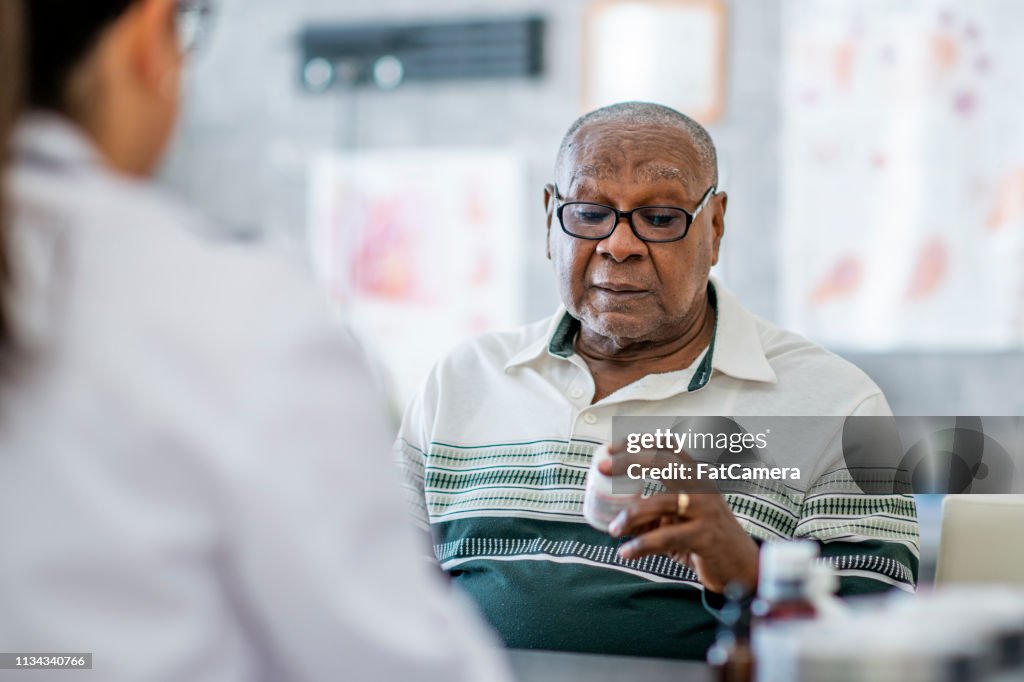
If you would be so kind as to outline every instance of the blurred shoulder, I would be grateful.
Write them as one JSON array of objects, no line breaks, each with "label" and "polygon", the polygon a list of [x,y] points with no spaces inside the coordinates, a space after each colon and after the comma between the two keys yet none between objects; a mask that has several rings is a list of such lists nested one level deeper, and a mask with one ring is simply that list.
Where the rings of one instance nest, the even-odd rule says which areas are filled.
[{"label": "blurred shoulder", "polygon": [[851,413],[864,403],[879,404],[886,412],[888,408],[880,388],[864,371],[849,361],[794,332],[781,328],[762,318],[754,316],[767,361],[778,378],[778,388],[788,394],[804,396],[809,408],[831,411],[830,407],[844,414]]}]

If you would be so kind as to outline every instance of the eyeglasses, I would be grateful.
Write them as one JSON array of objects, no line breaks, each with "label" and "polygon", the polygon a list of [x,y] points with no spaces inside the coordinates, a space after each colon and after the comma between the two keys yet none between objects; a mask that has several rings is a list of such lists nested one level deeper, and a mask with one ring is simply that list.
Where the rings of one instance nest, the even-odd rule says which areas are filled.
[{"label": "eyeglasses", "polygon": [[[711,186],[704,195],[695,210],[691,213],[683,208],[671,206],[641,206],[628,211],[620,211],[613,207],[596,203],[575,201],[559,204],[556,213],[563,231],[573,237],[590,240],[603,240],[613,233],[621,219],[626,218],[634,234],[642,241],[659,243],[677,241],[685,238],[691,225],[716,192],[716,186]],[[563,201],[555,185],[554,196],[557,201]]]},{"label": "eyeglasses", "polygon": [[176,25],[180,50],[185,54],[193,53],[200,49],[207,33],[213,10],[210,0],[179,0],[177,4]]}]

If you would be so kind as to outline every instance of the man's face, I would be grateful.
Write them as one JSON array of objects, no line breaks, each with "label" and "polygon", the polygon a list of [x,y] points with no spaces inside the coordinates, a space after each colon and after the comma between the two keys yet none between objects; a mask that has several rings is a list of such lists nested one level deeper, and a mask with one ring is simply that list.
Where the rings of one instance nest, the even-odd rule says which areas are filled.
[{"label": "man's face", "polygon": [[562,230],[554,210],[565,201],[589,201],[608,205],[623,211],[646,205],[677,206],[693,212],[711,184],[712,174],[699,166],[698,156],[688,135],[677,128],[656,126],[625,126],[620,123],[601,122],[587,124],[576,133],[573,145],[558,170],[556,180],[561,203],[553,199],[550,186],[545,193],[548,222],[548,254],[553,263],[562,301],[570,313],[581,321],[585,330],[611,340],[617,347],[673,341],[687,332],[693,324],[699,324],[710,268],[717,262],[719,245],[724,229],[725,193],[713,197],[697,217],[684,240],[665,243],[647,243],[638,238],[623,219],[611,235],[600,241],[574,238]]}]

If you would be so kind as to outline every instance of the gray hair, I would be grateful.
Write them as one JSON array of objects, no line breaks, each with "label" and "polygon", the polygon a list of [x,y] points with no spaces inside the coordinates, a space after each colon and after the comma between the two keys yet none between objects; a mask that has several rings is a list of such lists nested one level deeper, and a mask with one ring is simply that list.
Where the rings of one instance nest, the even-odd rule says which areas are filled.
[{"label": "gray hair", "polygon": [[563,138],[559,148],[555,166],[556,177],[561,168],[565,158],[573,146],[575,135],[581,128],[590,123],[607,122],[629,125],[647,125],[677,128],[688,135],[692,142],[703,174],[710,176],[711,184],[718,185],[718,171],[717,152],[713,141],[707,130],[698,122],[675,109],[655,103],[631,101],[613,104],[595,110],[583,115],[572,124]]}]

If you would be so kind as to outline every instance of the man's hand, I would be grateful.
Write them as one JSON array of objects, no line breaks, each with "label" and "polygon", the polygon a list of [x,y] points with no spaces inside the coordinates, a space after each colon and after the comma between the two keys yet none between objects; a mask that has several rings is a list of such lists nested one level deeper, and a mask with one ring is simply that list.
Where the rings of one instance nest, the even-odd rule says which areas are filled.
[{"label": "man's hand", "polygon": [[[636,536],[618,550],[622,559],[635,559],[649,555],[665,554],[695,569],[702,584],[712,592],[723,593],[727,585],[734,582],[742,583],[751,593],[757,586],[759,552],[757,544],[740,525],[722,495],[707,481],[662,481],[671,492],[646,498],[639,497],[611,523],[608,531],[613,537]],[[611,460],[601,463],[599,470],[606,476],[624,476],[630,464],[660,467],[672,462],[694,466],[694,460],[685,453],[648,450],[637,454],[626,453],[620,443],[610,446]],[[678,493],[688,493],[689,501],[683,516],[679,515]]]}]

